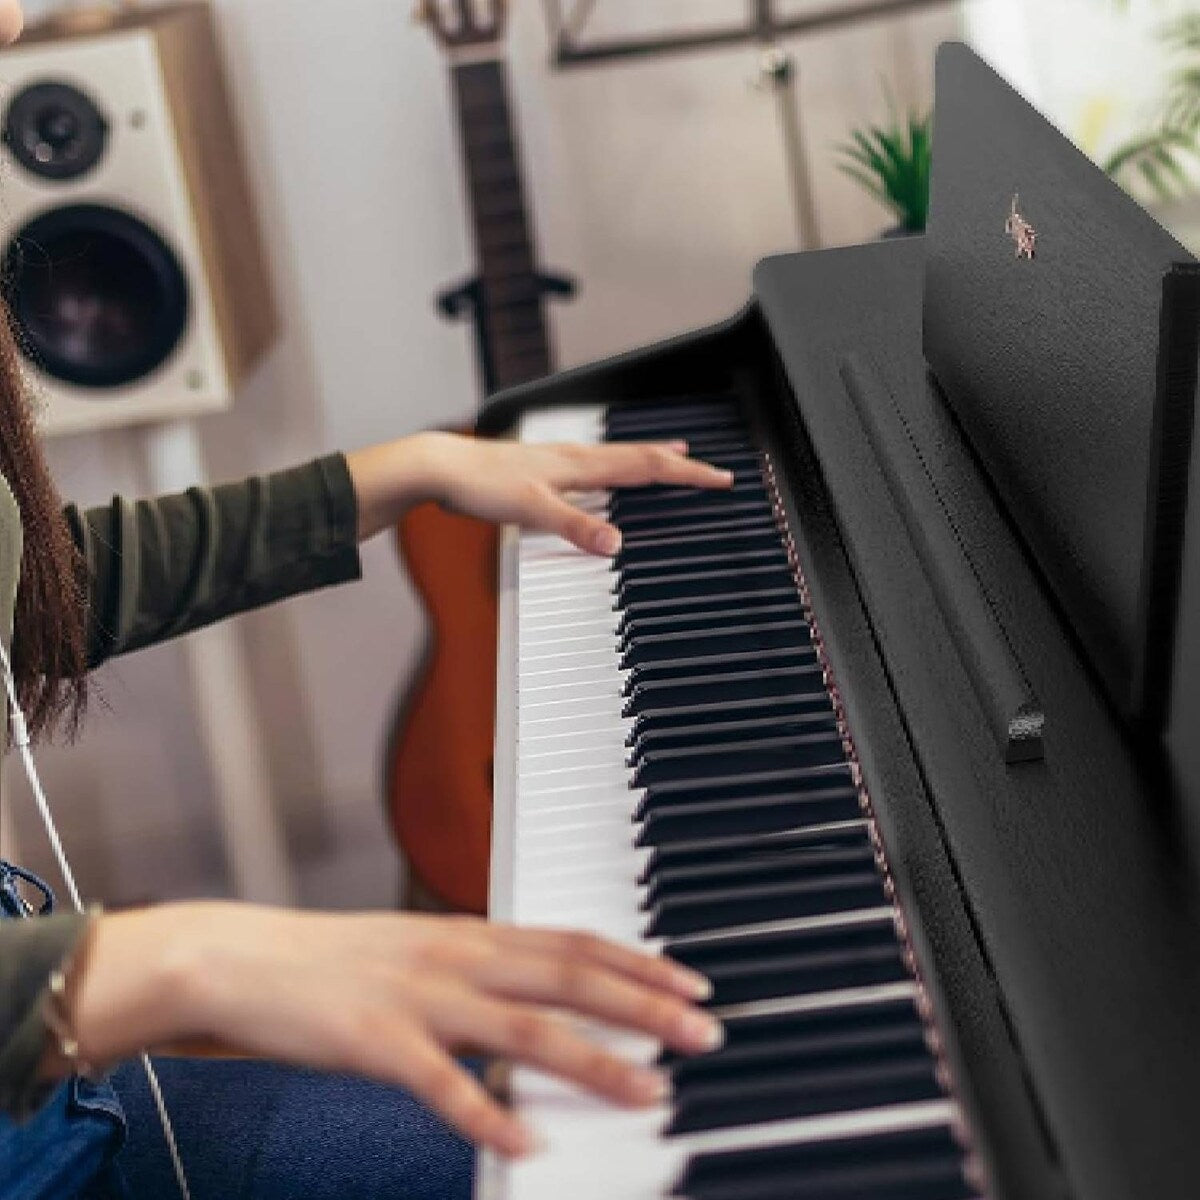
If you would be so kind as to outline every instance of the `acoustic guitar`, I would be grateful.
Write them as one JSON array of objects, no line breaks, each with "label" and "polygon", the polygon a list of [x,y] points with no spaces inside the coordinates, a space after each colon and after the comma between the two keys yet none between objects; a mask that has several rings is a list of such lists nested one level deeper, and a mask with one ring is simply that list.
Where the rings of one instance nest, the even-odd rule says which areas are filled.
[{"label": "acoustic guitar", "polygon": [[[486,909],[491,822],[496,640],[496,530],[491,525],[425,505],[408,512],[397,529],[400,551],[428,617],[430,638],[416,681],[401,702],[387,755],[386,782],[390,820],[410,872],[410,892],[441,907],[482,914]],[[572,281],[537,269],[526,207],[502,50],[507,16],[503,0],[481,5],[477,0],[431,0],[416,9],[448,54],[478,267],[477,275],[441,294],[437,303],[444,316],[471,318],[484,394],[547,374],[554,367],[544,313],[547,294],[572,295]]]}]

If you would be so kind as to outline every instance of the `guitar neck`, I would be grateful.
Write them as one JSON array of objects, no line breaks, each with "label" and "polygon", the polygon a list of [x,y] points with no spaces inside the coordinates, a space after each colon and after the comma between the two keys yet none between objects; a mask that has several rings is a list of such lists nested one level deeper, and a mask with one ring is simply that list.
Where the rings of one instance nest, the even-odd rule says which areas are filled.
[{"label": "guitar neck", "polygon": [[454,65],[451,72],[458,113],[467,192],[479,269],[481,318],[489,347],[494,386],[507,387],[544,375],[552,369],[552,357],[544,318],[542,297],[525,199],[518,148],[511,115],[506,70],[500,58]]}]

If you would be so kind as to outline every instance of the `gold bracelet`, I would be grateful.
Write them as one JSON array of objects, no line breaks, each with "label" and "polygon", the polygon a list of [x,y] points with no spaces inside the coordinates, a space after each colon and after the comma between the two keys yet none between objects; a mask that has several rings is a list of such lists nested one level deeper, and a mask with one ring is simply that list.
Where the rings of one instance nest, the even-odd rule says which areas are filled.
[{"label": "gold bracelet", "polygon": [[68,959],[60,966],[51,971],[48,979],[46,1003],[43,1007],[44,1025],[53,1036],[57,1053],[68,1069],[67,1074],[94,1080],[98,1074],[93,1065],[80,1058],[80,1042],[73,1029],[72,1003],[81,968],[85,962],[95,921],[102,913],[102,908],[97,905],[88,907],[89,924]]}]

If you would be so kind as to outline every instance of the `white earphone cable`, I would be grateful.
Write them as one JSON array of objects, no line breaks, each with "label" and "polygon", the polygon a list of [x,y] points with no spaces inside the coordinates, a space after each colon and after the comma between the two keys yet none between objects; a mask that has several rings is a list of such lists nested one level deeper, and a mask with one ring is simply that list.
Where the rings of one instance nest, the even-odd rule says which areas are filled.
[{"label": "white earphone cable", "polygon": [[[80,915],[86,911],[47,800],[33,759],[27,723],[17,697],[15,682],[7,650],[0,639],[0,663],[2,667],[12,728],[12,740],[17,749],[34,798],[34,802],[48,837],[57,865],[66,885],[73,906]],[[140,1059],[156,1109],[182,1200],[191,1200],[191,1193],[172,1124],[157,1074],[147,1053],[143,1052]]]}]

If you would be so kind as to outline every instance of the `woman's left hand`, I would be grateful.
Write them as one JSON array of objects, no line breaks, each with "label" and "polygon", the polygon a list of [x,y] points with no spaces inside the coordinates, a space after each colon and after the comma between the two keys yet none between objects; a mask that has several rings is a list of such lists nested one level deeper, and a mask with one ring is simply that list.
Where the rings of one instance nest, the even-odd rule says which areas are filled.
[{"label": "woman's left hand", "polygon": [[499,523],[516,523],[525,528],[556,533],[587,552],[612,556],[620,547],[620,532],[602,516],[572,504],[569,493],[611,488],[657,484],[719,489],[732,486],[732,474],[689,457],[685,442],[632,443],[601,445],[538,445],[486,440],[446,433],[424,433],[347,455],[359,503],[359,538],[364,539],[395,523],[408,507],[431,499],[452,511]]}]

